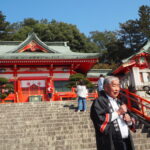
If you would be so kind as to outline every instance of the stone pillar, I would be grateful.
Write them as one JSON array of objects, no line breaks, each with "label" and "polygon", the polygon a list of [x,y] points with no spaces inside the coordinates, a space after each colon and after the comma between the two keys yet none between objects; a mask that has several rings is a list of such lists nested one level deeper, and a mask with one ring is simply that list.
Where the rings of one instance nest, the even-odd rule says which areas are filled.
[{"label": "stone pillar", "polygon": [[143,75],[143,79],[144,83],[147,83],[148,81],[147,75],[148,76],[147,72],[143,72],[142,75]]},{"label": "stone pillar", "polygon": [[134,76],[133,75],[133,70],[130,74],[131,85],[134,86],[135,86]]},{"label": "stone pillar", "polygon": [[138,90],[139,90],[141,83],[140,75],[139,68],[137,67],[133,67],[132,70],[132,81],[133,85],[137,91]]},{"label": "stone pillar", "polygon": [[[145,92],[141,90],[143,90],[143,84],[141,80],[140,73],[140,69],[138,67],[134,67],[132,68],[133,76],[133,80],[136,91],[136,94],[142,97],[145,97]],[[142,73],[142,77],[144,82],[146,81],[146,75]]]}]

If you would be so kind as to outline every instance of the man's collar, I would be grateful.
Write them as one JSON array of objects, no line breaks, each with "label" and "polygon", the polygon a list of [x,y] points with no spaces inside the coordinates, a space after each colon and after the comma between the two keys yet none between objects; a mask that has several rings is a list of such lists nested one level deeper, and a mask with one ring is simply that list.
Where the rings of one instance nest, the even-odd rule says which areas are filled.
[{"label": "man's collar", "polygon": [[107,96],[109,100],[117,100],[117,98],[114,98],[110,97],[107,93],[106,96]]}]

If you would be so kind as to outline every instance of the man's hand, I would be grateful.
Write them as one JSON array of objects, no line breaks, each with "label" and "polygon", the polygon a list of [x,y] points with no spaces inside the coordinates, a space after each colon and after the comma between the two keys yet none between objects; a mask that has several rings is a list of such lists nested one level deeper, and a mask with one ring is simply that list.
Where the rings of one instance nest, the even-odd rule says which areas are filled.
[{"label": "man's hand", "polygon": [[131,118],[133,124],[136,124],[136,122],[134,118]]},{"label": "man's hand", "polygon": [[126,113],[127,111],[127,107],[124,103],[123,105],[121,105],[117,112],[119,114],[117,115],[122,115]]},{"label": "man's hand", "polygon": [[123,118],[126,122],[131,123],[132,121],[131,116],[130,118],[129,114],[124,114],[124,117]]}]

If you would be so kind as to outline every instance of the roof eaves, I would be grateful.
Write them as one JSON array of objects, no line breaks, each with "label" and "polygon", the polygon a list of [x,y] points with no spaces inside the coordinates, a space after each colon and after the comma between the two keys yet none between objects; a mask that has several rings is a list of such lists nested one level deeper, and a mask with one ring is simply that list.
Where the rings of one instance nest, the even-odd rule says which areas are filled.
[{"label": "roof eaves", "polygon": [[59,52],[53,49],[48,47],[45,43],[40,40],[35,33],[32,33],[33,39],[34,40],[41,46],[48,50],[49,51],[55,53],[59,53]]}]

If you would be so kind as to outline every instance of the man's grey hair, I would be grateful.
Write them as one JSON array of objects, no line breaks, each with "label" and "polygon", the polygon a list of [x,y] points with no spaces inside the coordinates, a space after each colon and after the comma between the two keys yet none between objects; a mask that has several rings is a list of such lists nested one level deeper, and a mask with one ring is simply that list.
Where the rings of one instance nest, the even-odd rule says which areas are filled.
[{"label": "man's grey hair", "polygon": [[118,77],[112,76],[109,76],[105,77],[103,85],[106,86],[104,85],[111,84],[111,82],[115,80],[120,81]]}]

